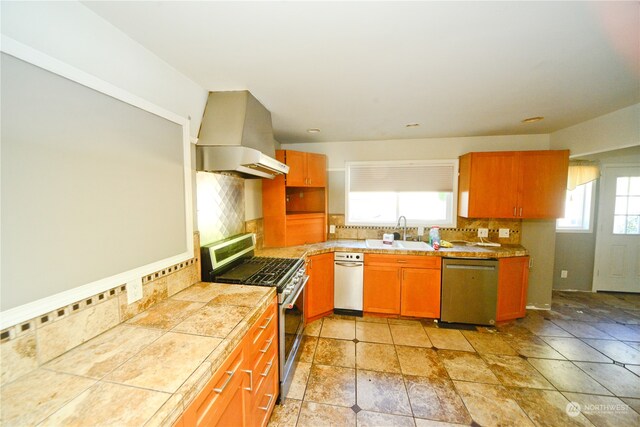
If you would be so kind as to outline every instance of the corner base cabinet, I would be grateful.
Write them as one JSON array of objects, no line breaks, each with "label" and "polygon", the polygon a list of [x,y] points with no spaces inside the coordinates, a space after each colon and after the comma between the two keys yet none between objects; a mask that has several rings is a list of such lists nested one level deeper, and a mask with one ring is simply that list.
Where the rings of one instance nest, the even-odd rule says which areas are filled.
[{"label": "corner base cabinet", "polygon": [[441,261],[440,257],[404,255],[365,254],[364,271],[364,312],[369,313],[430,318],[436,318],[440,317]]},{"label": "corner base cabinet", "polygon": [[180,427],[203,426],[263,427],[267,424],[279,393],[277,311],[277,303],[275,299],[273,301],[239,344],[226,359],[197,397],[192,401],[175,425]]},{"label": "corner base cabinet", "polygon": [[308,323],[332,313],[334,308],[334,252],[310,256],[308,257],[306,269],[309,276],[309,280],[306,286],[305,295],[305,323]]},{"label": "corner base cabinet", "polygon": [[503,321],[521,318],[526,315],[526,309],[528,286],[529,256],[523,257],[499,258],[498,288],[496,321]]}]

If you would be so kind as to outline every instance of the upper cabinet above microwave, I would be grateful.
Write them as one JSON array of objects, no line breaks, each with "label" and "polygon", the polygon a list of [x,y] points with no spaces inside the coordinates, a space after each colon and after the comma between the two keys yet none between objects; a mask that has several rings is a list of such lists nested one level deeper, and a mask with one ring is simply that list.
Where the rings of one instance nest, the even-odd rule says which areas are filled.
[{"label": "upper cabinet above microwave", "polygon": [[286,187],[326,187],[326,156],[321,154],[302,152],[287,150],[283,150],[284,158],[284,163],[290,167],[289,172],[286,177]]},{"label": "upper cabinet above microwave", "polygon": [[468,218],[508,218],[549,219],[562,217],[564,212],[568,167],[569,150],[545,150],[545,151],[493,152],[478,152],[468,153],[460,157],[459,170],[459,215]]}]

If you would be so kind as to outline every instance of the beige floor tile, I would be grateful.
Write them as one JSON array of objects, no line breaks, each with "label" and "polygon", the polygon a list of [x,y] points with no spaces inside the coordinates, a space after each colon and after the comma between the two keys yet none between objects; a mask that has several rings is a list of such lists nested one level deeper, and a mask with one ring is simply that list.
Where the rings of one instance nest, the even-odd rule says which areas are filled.
[{"label": "beige floor tile", "polygon": [[388,319],[385,317],[365,316],[361,317],[356,317],[356,322],[379,323],[389,324],[388,323]]},{"label": "beige floor tile", "polygon": [[564,356],[550,346],[540,337],[531,335],[527,337],[521,336],[514,336],[508,339],[507,341],[512,348],[519,354],[523,356],[528,357],[551,359],[565,360]]},{"label": "beige floor tile", "polygon": [[560,391],[605,395],[612,395],[609,391],[588,375],[586,374],[570,361],[551,360],[531,358],[527,361]]},{"label": "beige floor tile", "polygon": [[573,321],[565,320],[558,320],[554,319],[552,322],[563,329],[570,333],[576,337],[581,338],[608,339],[613,339],[610,335],[602,331],[595,328],[589,324],[584,322]]},{"label": "beige floor tile", "polygon": [[416,427],[460,427],[460,424],[456,424],[431,420],[426,419],[414,418],[415,424],[416,422]]},{"label": "beige floor tile", "polygon": [[423,376],[437,378],[448,378],[447,372],[442,362],[438,356],[436,351],[430,348],[403,346],[395,346],[401,369],[403,375],[410,375]]},{"label": "beige floor tile", "polygon": [[523,327],[529,330],[534,334],[538,336],[548,336],[569,337],[573,337],[573,335],[556,325],[552,322],[535,315],[531,316],[528,315],[521,323]]},{"label": "beige floor tile", "polygon": [[571,417],[567,412],[567,406],[570,402],[558,391],[525,389],[516,389],[511,389],[511,393],[515,398],[521,408],[526,412],[529,417],[537,426],[546,427],[592,426],[591,422],[581,414],[577,414]]},{"label": "beige floor tile", "polygon": [[356,345],[356,367],[359,369],[363,369],[384,372],[397,373],[401,372],[400,366],[394,345],[359,342]]},{"label": "beige floor tile", "polygon": [[366,411],[360,411],[357,415],[357,426],[360,427],[414,427],[415,425],[413,418],[409,416],[405,416]]},{"label": "beige floor tile", "polygon": [[304,400],[319,403],[348,407],[353,406],[356,402],[356,376],[355,369],[339,367],[319,365],[312,365]]},{"label": "beige floor tile", "polygon": [[389,373],[362,370],[358,369],[357,374],[357,403],[360,408],[370,411],[401,415],[412,415],[411,409],[402,375]]},{"label": "beige floor tile", "polygon": [[607,340],[583,339],[584,342],[615,361],[625,364],[631,364],[640,365],[640,351],[637,350],[619,341]]},{"label": "beige floor tile", "polygon": [[609,396],[600,396],[565,392],[564,394],[568,401],[579,403],[581,413],[589,419],[595,426],[612,427],[636,427],[640,425],[640,414],[635,411],[623,401],[615,397]]},{"label": "beige floor tile", "polygon": [[629,346],[639,351],[640,351],[640,342],[636,342],[626,341],[624,343]]},{"label": "beige floor tile", "polygon": [[492,384],[500,384],[499,380],[489,368],[485,361],[476,353],[465,352],[445,350],[439,350],[438,355],[441,359],[451,379],[478,382]]},{"label": "beige floor tile", "polygon": [[475,350],[459,330],[432,328],[425,328],[427,334],[433,346],[439,349],[453,350],[474,352]]},{"label": "beige floor tile", "polygon": [[586,344],[581,340],[577,338],[544,337],[543,337],[542,339],[550,345],[554,349],[563,355],[566,359],[574,361],[589,361],[596,362],[611,363],[612,360],[593,348]]},{"label": "beige floor tile", "polygon": [[607,364],[580,362],[575,362],[576,365],[618,397],[640,398],[640,377],[634,374],[622,367],[614,364]]},{"label": "beige floor tile", "polygon": [[457,393],[451,380],[440,378],[430,378],[414,376],[405,376],[404,378],[413,413],[415,417],[447,422],[463,424],[470,424],[472,420],[460,397]]},{"label": "beige floor tile", "polygon": [[334,319],[328,318],[324,318],[322,328],[320,333],[320,337],[329,338],[352,340],[355,338],[355,320]]},{"label": "beige floor tile", "polygon": [[510,426],[533,426],[533,424],[504,387],[497,385],[470,383],[459,381],[454,381],[457,390],[470,414],[475,422],[483,426],[495,426],[499,425]]},{"label": "beige floor tile", "polygon": [[313,336],[319,337],[320,333],[322,327],[323,319],[318,319],[306,325],[306,326],[303,332],[304,335]]},{"label": "beige floor tile", "polygon": [[631,341],[640,342],[640,331],[637,331],[627,326],[616,323],[593,323],[592,326],[599,330],[600,330],[617,339],[623,341]]},{"label": "beige floor tile", "polygon": [[276,405],[268,423],[268,427],[296,427],[300,411],[302,404],[302,400],[290,399],[286,399],[282,404]]},{"label": "beige floor tile", "polygon": [[303,335],[300,345],[299,352],[300,362],[312,363],[313,359],[316,349],[318,341],[318,337],[311,336],[307,335]]},{"label": "beige floor tile", "polygon": [[[90,424],[95,425],[122,425],[142,425],[154,414],[171,395],[167,393],[152,391],[110,383],[102,382],[85,391],[44,421],[43,426],[73,426]],[[87,418],[88,413],[91,417],[90,422]]]},{"label": "beige floor tile", "polygon": [[625,365],[625,368],[629,370],[634,373],[640,377],[640,365]]},{"label": "beige floor tile", "polygon": [[350,408],[341,407],[305,401],[302,404],[296,427],[344,426],[345,427],[356,427],[356,413]]},{"label": "beige floor tile", "polygon": [[511,355],[517,355],[516,351],[504,340],[497,334],[468,331],[463,331],[462,333],[475,349],[479,353]]},{"label": "beige floor tile", "polygon": [[388,323],[391,324],[401,325],[412,326],[418,326],[418,325],[422,326],[422,324],[421,320],[414,319],[398,318],[390,317],[392,318],[388,318]]},{"label": "beige floor tile", "polygon": [[315,352],[314,361],[315,364],[355,368],[356,364],[355,362],[356,344],[351,341],[326,338],[320,338]]},{"label": "beige floor tile", "polygon": [[81,377],[42,369],[37,369],[8,384],[3,385],[0,389],[0,425],[7,426],[25,426],[36,425],[50,415],[59,409],[65,404],[93,385],[97,381]]},{"label": "beige floor tile", "polygon": [[356,337],[359,341],[379,343],[389,344],[393,344],[393,342],[389,326],[386,322],[384,323],[356,322]]},{"label": "beige floor tile", "polygon": [[286,396],[287,399],[291,399],[302,400],[304,397],[310,373],[312,364],[311,363],[299,362],[296,366],[293,376],[291,384]]},{"label": "beige floor tile", "polygon": [[542,375],[525,360],[517,356],[491,355],[486,354],[482,356],[489,366],[492,371],[504,386],[535,388],[540,389],[553,389],[553,387]]},{"label": "beige floor tile", "polygon": [[628,398],[622,398],[621,400],[625,403],[636,412],[640,415],[640,399]]},{"label": "beige floor tile", "polygon": [[390,327],[392,337],[395,345],[415,346],[422,347],[432,347],[432,344],[420,322],[414,321],[408,321],[405,323],[392,323],[391,319],[389,327]]}]

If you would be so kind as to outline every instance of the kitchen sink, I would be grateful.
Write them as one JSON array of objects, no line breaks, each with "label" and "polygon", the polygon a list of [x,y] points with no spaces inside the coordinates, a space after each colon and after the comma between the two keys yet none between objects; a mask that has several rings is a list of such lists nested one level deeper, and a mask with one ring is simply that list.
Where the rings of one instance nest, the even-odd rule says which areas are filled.
[{"label": "kitchen sink", "polygon": [[433,250],[433,248],[429,245],[424,242],[408,241],[395,241],[391,244],[384,244],[383,240],[375,239],[366,239],[365,243],[368,248],[377,249],[387,249],[391,250],[393,249],[416,250]]}]

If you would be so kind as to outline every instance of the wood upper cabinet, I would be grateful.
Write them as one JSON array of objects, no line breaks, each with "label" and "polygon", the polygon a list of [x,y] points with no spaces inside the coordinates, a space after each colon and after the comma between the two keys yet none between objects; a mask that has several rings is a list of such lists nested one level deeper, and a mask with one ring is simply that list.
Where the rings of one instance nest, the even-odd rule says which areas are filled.
[{"label": "wood upper cabinet", "polygon": [[334,253],[327,253],[308,257],[307,266],[307,273],[309,276],[309,280],[306,286],[305,299],[305,322],[310,322],[333,312],[334,304]]},{"label": "wood upper cabinet", "polygon": [[499,258],[498,291],[496,321],[510,320],[526,316],[526,308],[528,285],[529,257],[525,257]]},{"label": "wood upper cabinet", "polygon": [[478,218],[557,218],[563,216],[568,168],[568,150],[542,151],[498,152],[476,152],[466,154],[460,157],[459,196],[459,215],[463,217]]},{"label": "wood upper cabinet", "polygon": [[402,255],[365,254],[364,279],[364,312],[419,317],[437,318],[440,314],[441,262],[440,257],[433,257]]},{"label": "wood upper cabinet", "polygon": [[290,150],[279,150],[284,152],[284,161],[290,168],[286,178],[286,187],[326,187],[326,156],[321,154],[294,151]]}]

